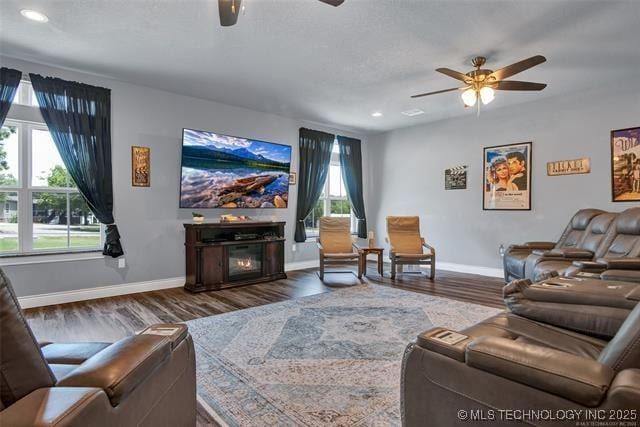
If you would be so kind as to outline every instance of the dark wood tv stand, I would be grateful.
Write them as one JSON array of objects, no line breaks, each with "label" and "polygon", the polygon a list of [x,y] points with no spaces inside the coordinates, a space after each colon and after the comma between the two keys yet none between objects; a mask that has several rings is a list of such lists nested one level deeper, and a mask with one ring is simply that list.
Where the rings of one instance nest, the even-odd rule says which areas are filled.
[{"label": "dark wood tv stand", "polygon": [[284,222],[274,222],[240,221],[238,222],[221,222],[197,224],[193,223],[185,224],[186,279],[185,288],[193,292],[223,289],[236,286],[251,284],[286,278],[284,271]]}]

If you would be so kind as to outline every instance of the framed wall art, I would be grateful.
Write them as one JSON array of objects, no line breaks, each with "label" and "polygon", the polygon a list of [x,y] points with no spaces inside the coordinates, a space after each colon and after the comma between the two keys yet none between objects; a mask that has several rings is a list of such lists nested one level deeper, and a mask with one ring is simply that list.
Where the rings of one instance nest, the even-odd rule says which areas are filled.
[{"label": "framed wall art", "polygon": [[590,158],[582,158],[580,159],[555,161],[547,162],[547,176],[553,176],[572,175],[579,174],[587,174],[591,172]]},{"label": "framed wall art", "polygon": [[531,210],[531,186],[532,142],[521,143],[489,147],[485,147],[483,151],[483,210]]},{"label": "framed wall art", "polygon": [[445,190],[450,190],[467,189],[467,172],[468,166],[460,166],[447,169],[445,169]]},{"label": "framed wall art", "polygon": [[612,202],[636,202],[640,201],[640,127],[636,127],[611,131],[611,170]]},{"label": "framed wall art", "polygon": [[141,187],[150,187],[150,147],[132,146],[132,186]]}]

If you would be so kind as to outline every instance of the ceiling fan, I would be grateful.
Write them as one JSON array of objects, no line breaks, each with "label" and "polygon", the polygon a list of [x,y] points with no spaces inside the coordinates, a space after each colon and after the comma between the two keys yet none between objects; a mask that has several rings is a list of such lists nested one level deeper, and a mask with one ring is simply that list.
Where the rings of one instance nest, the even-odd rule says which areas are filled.
[{"label": "ceiling fan", "polygon": [[[539,91],[545,88],[547,84],[520,81],[506,80],[505,79],[547,61],[545,57],[541,55],[537,55],[494,71],[489,69],[484,69],[480,68],[486,63],[486,58],[480,56],[473,58],[471,62],[476,69],[465,74],[448,68],[438,68],[436,71],[463,82],[465,86],[414,95],[410,98],[415,98],[459,90],[463,91],[462,97],[465,107],[469,107],[474,106],[479,98],[484,105],[488,104],[495,98],[495,90],[516,91]],[[480,104],[478,101],[478,109]]]},{"label": "ceiling fan", "polygon": [[[238,19],[238,15],[242,9],[242,0],[218,0],[220,22],[222,26],[226,27],[235,25]],[[335,7],[340,6],[345,0],[318,0],[324,3],[331,5]]]}]

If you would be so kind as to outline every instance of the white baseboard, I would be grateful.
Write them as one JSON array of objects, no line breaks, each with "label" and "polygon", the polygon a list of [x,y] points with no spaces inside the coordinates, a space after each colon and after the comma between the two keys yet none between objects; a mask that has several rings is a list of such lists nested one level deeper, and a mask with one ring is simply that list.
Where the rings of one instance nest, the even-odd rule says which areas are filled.
[{"label": "white baseboard", "polygon": [[185,277],[178,277],[176,278],[162,279],[149,281],[103,286],[77,290],[65,291],[43,294],[20,297],[18,299],[22,309],[58,304],[101,298],[165,289],[184,286]]},{"label": "white baseboard", "polygon": [[285,271],[292,271],[305,269],[310,268],[315,268],[319,267],[319,261],[320,260],[317,259],[313,260],[303,261],[287,263],[285,265]]},{"label": "white baseboard", "polygon": [[[23,309],[95,299],[164,289],[182,287],[185,281],[184,277],[172,278],[104,286],[77,290],[65,291],[19,297],[19,303]],[[444,262],[437,262],[436,269],[494,277],[503,277],[502,269]],[[318,260],[309,260],[285,264],[285,271],[291,271],[312,268],[316,268],[320,265]]]},{"label": "white baseboard", "polygon": [[504,277],[504,273],[502,269],[481,266],[469,265],[445,262],[436,262],[436,268],[442,270],[464,273],[475,274],[484,276],[502,278]]},{"label": "white baseboard", "polygon": [[[96,287],[84,289],[49,293],[20,297],[18,299],[20,304],[23,309],[95,299],[129,294],[159,290],[184,286],[185,280],[184,276],[175,278],[163,279],[141,282],[129,283]],[[285,271],[291,271],[317,267],[319,264],[318,260],[310,260],[285,264]]]}]

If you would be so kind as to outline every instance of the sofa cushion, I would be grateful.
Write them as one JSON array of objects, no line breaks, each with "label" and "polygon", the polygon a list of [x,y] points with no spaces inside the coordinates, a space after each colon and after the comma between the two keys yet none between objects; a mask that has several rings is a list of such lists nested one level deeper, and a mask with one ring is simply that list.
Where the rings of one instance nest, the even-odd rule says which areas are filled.
[{"label": "sofa cushion", "polygon": [[508,313],[502,313],[460,332],[471,337],[494,336],[515,340],[524,339],[530,344],[551,348],[578,356],[594,359],[598,358],[603,349],[607,345],[606,341],[541,323]]},{"label": "sofa cushion", "polygon": [[547,261],[543,261],[536,265],[531,278],[533,282],[539,281],[541,277],[545,276],[552,272],[556,272],[561,276],[565,271],[568,268],[572,265],[572,260],[549,260]]},{"label": "sofa cushion", "polygon": [[78,365],[110,345],[110,343],[55,343],[44,345],[42,348],[43,355],[49,364],[71,364]]}]

